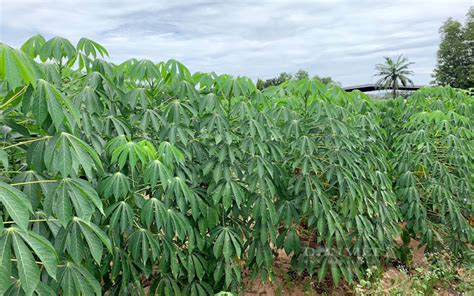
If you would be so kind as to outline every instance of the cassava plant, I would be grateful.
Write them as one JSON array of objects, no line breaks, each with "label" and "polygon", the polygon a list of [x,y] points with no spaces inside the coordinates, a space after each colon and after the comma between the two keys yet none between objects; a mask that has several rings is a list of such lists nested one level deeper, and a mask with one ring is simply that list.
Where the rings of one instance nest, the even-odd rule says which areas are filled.
[{"label": "cassava plant", "polygon": [[406,231],[414,238],[419,240],[430,250],[448,248],[457,256],[466,256],[469,252],[469,244],[473,243],[474,183],[474,99],[468,93],[447,87],[438,87],[419,90],[407,100],[399,100],[394,103],[396,121],[389,128],[393,135],[393,152],[392,165],[394,170],[395,190],[400,202],[403,219],[406,223]]},{"label": "cassava plant", "polygon": [[48,40],[36,34],[18,50],[0,42],[0,277],[0,294],[77,295],[138,295],[146,293],[161,295],[209,295],[221,291],[238,291],[244,270],[265,280],[273,277],[273,262],[277,248],[284,248],[298,271],[323,280],[329,277],[335,282],[356,280],[368,266],[379,265],[384,258],[395,256],[396,238],[404,224],[413,237],[434,248],[452,246],[454,251],[463,254],[472,242],[472,225],[473,149],[473,97],[451,88],[422,89],[406,102],[377,103],[359,92],[347,93],[337,86],[310,80],[291,81],[259,91],[249,78],[209,73],[192,73],[176,59],[158,63],[148,60],[130,59],[118,65],[108,62],[108,51],[96,42],[82,37],[75,46],[67,39],[56,37]]}]

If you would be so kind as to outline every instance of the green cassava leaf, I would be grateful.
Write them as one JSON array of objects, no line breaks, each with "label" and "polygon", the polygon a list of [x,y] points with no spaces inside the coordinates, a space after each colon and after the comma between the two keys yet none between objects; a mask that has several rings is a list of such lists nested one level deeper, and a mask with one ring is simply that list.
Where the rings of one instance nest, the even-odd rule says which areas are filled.
[{"label": "green cassava leaf", "polygon": [[74,129],[75,125],[79,122],[80,114],[74,105],[67,99],[63,95],[56,87],[44,79],[37,80],[37,86],[30,104],[24,104],[23,108],[26,112],[31,111],[36,121],[39,125],[47,124],[51,121],[55,128],[59,131],[65,128],[70,130]]},{"label": "green cassava leaf", "polygon": [[56,279],[56,273],[58,261],[58,256],[53,246],[47,239],[40,235],[32,231],[25,232],[23,231],[18,231],[18,233],[22,238],[30,247],[38,257],[41,261],[48,273],[52,278]]},{"label": "green cassava leaf", "polygon": [[17,189],[7,184],[0,181],[0,200],[3,205],[16,224],[23,230],[26,230],[28,226],[30,214],[32,211],[32,207],[30,202],[25,194]]},{"label": "green cassava leaf", "polygon": [[15,256],[17,260],[17,264],[19,275],[20,280],[22,288],[27,295],[32,295],[36,287],[40,280],[40,271],[37,265],[33,256],[23,240],[14,234],[12,237],[12,242]]},{"label": "green cassava leaf", "polygon": [[87,55],[92,55],[95,59],[98,55],[102,55],[100,56],[105,57],[109,55],[107,51],[103,46],[96,42],[87,38],[81,38],[78,42],[76,47],[78,51],[82,51]]},{"label": "green cassava leaf", "polygon": [[101,295],[101,289],[99,281],[85,268],[80,265],[67,261],[64,267],[60,268],[59,275],[59,283],[62,291],[62,295],[68,296],[72,296],[80,294],[87,295]]},{"label": "green cassava leaf", "polygon": [[40,51],[42,47],[46,42],[45,38],[41,35],[37,34],[31,37],[22,45],[21,50],[26,53],[29,57],[33,59],[37,57],[40,53]]},{"label": "green cassava leaf", "polygon": [[101,213],[104,214],[103,210],[102,203],[96,191],[91,187],[89,183],[81,179],[76,179],[67,178],[60,180],[52,194],[47,196],[45,202],[49,207],[45,209],[47,214],[54,214],[59,220],[64,227],[73,219],[73,209],[77,216],[86,221],[90,220],[92,215],[96,209]]},{"label": "green cassava leaf", "polygon": [[28,85],[30,84],[35,85],[35,81],[38,77],[35,70],[34,61],[22,51],[12,48],[6,44],[0,43],[0,80],[7,82],[8,89],[13,90],[20,86]]},{"label": "green cassava leaf", "polygon": [[127,176],[126,176],[120,172],[108,176],[103,179],[99,185],[99,191],[107,198],[114,196],[115,200],[116,201],[127,196],[130,191],[130,184]]},{"label": "green cassava leaf", "polygon": [[59,172],[64,177],[79,175],[79,167],[81,167],[89,178],[93,178],[93,170],[99,173],[103,171],[102,163],[97,154],[90,146],[78,138],[70,134],[64,132],[56,135],[48,141],[45,151],[44,158],[45,165],[51,172],[55,174]]},{"label": "green cassava leaf", "polygon": [[54,59],[57,63],[61,63],[62,60],[65,59],[66,63],[75,57],[76,53],[76,49],[70,42],[70,41],[62,37],[57,36],[48,40],[41,48],[40,53],[40,57],[43,62],[49,59]]}]

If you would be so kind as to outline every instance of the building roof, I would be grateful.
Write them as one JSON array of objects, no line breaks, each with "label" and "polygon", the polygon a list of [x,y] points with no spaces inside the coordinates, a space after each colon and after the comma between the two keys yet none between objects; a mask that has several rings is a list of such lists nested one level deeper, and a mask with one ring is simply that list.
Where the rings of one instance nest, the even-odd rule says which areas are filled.
[{"label": "building roof", "polygon": [[[349,92],[354,90],[358,90],[362,92],[378,91],[382,90],[391,89],[390,87],[388,88],[382,88],[375,85],[377,84],[364,84],[366,85],[351,86],[347,87],[343,87],[344,90]],[[423,87],[425,87],[421,85],[414,85],[410,86],[400,86],[396,89],[398,90],[417,90]]]}]

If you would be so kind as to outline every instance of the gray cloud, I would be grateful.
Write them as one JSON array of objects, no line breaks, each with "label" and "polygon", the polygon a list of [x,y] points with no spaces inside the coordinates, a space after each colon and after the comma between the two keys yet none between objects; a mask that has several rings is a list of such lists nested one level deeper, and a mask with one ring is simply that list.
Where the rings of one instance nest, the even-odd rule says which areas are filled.
[{"label": "gray cloud", "polygon": [[47,38],[58,34],[75,42],[83,36],[93,39],[106,46],[114,63],[134,57],[147,58],[157,61],[174,58],[183,62],[193,71],[208,71],[265,78],[275,76],[284,71],[294,72],[301,68],[322,76],[330,76],[345,85],[373,82],[374,65],[382,61],[384,57],[404,53],[414,62],[415,83],[425,84],[432,80],[430,76],[436,61],[436,52],[439,41],[438,29],[448,17],[463,19],[469,7],[469,1],[331,1],[191,1],[177,1],[171,4],[166,1],[74,1],[70,0],[56,1],[0,0],[0,41],[18,47],[32,34],[41,33]]}]

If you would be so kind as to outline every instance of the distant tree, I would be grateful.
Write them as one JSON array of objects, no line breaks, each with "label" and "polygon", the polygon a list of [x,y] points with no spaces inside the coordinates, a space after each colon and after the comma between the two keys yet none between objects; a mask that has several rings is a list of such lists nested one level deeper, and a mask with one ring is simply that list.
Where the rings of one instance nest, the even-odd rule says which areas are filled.
[{"label": "distant tree", "polygon": [[283,72],[282,72],[277,79],[277,85],[278,85],[288,80],[291,80],[293,77],[291,73]]},{"label": "distant tree", "polygon": [[449,18],[440,29],[441,41],[437,55],[438,60],[434,73],[435,83],[442,85],[448,85],[459,88],[467,88],[474,87],[474,7],[471,7],[467,14],[467,18],[464,27],[459,21]]},{"label": "distant tree", "polygon": [[279,76],[275,78],[271,78],[261,82],[259,85],[259,81],[257,81],[257,88],[261,89],[272,86],[276,86],[281,84],[286,81],[292,79],[292,74],[286,72],[282,72]]},{"label": "distant tree", "polygon": [[325,84],[336,83],[331,77],[321,77],[317,75],[314,75],[312,79],[314,80],[318,80]]},{"label": "distant tree", "polygon": [[306,71],[302,69],[298,70],[295,74],[294,77],[296,80],[309,79],[309,73]]},{"label": "distant tree", "polygon": [[[309,79],[310,76],[307,70],[299,69],[293,76],[291,73],[283,72],[277,77],[268,79],[266,80],[258,79],[257,82],[257,88],[260,89],[260,90],[270,86],[276,86],[281,84],[286,81],[293,79],[297,80],[308,79]],[[324,84],[335,83],[332,79],[331,77],[319,77],[318,75],[314,75],[311,79],[316,79],[322,81]]]},{"label": "distant tree", "polygon": [[374,76],[378,76],[381,78],[375,83],[379,87],[385,89],[392,88],[392,97],[396,98],[399,85],[407,86],[408,84],[413,85],[413,82],[407,77],[413,75],[413,71],[408,69],[410,65],[414,64],[413,62],[409,62],[407,58],[401,55],[394,60],[389,57],[385,57],[385,63],[377,64],[376,67],[377,72]]}]

